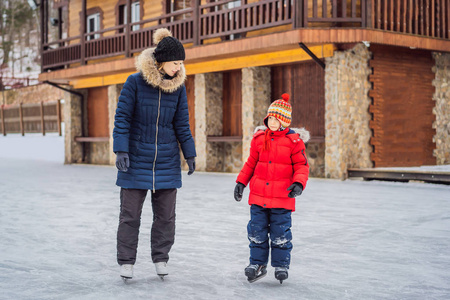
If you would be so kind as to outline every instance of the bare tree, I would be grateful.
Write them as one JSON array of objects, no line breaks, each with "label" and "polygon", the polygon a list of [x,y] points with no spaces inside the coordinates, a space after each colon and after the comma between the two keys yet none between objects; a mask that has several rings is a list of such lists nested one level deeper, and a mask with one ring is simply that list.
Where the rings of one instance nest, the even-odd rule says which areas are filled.
[{"label": "bare tree", "polygon": [[26,30],[27,26],[25,26],[33,17],[34,13],[25,0],[2,0],[0,3],[0,24],[1,40],[0,49],[3,53],[2,61],[2,65],[7,65],[11,58],[11,54],[14,50],[15,44],[15,36],[22,36],[22,31]]}]

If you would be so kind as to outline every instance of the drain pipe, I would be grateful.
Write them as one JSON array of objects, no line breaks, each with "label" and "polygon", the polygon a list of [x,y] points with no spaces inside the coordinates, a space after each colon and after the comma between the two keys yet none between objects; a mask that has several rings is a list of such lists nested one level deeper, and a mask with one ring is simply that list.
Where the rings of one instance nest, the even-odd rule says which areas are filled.
[{"label": "drain pipe", "polygon": [[315,61],[318,65],[324,69],[325,69],[325,65],[323,61],[316,56],[304,43],[299,43],[299,46]]},{"label": "drain pipe", "polygon": [[[81,93],[65,88],[55,83],[49,81],[45,81],[42,83],[45,83],[62,90],[80,97],[81,101],[81,106],[80,104],[81,112],[81,136],[83,137],[85,136],[84,121],[85,114],[84,109],[84,95]],[[82,143],[82,162],[85,162],[85,152],[86,154],[85,147],[85,143]]]}]

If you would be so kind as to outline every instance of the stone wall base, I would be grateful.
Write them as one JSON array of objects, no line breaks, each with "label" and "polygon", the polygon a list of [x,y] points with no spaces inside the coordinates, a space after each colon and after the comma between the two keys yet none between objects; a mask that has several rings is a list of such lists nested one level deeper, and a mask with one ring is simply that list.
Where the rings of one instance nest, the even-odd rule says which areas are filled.
[{"label": "stone wall base", "polygon": [[306,146],[306,154],[310,168],[310,172],[309,177],[317,177],[321,178],[325,177],[325,142],[309,142]]}]

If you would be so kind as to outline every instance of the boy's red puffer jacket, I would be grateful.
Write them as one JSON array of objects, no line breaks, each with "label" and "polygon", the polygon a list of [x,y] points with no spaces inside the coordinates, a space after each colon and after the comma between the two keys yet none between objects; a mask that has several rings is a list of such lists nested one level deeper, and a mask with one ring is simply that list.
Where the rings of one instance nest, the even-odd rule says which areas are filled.
[{"label": "boy's red puffer jacket", "polygon": [[255,204],[265,208],[284,208],[290,210],[295,211],[295,198],[288,198],[289,191],[286,189],[294,182],[301,183],[304,190],[308,179],[309,167],[305,152],[305,144],[309,139],[309,132],[302,128],[293,130],[288,128],[282,131],[270,132],[269,135],[271,145],[269,150],[263,150],[265,138],[265,130],[259,130],[258,126],[257,131],[254,135],[251,143],[250,156],[239,174],[236,181],[241,183],[247,186],[250,181],[250,190],[249,205]]}]

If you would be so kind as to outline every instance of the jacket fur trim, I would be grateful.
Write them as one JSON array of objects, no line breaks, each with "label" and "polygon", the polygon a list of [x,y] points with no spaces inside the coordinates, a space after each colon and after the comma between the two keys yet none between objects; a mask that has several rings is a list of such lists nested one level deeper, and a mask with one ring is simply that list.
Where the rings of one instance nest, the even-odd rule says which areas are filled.
[{"label": "jacket fur trim", "polygon": [[[310,133],[303,127],[301,128],[289,128],[293,131],[298,134],[299,134],[300,140],[301,138],[303,142],[306,143],[310,140]],[[264,131],[268,128],[265,126],[257,126],[254,131],[254,133],[256,133],[261,130]]]}]

